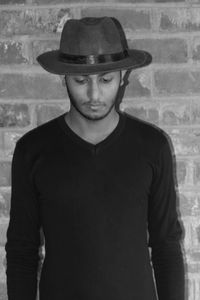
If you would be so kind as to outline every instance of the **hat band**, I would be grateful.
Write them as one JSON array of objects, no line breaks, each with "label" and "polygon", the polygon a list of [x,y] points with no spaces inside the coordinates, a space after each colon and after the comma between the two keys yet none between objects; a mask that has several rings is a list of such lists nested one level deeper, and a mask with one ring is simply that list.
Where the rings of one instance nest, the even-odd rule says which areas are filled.
[{"label": "hat band", "polygon": [[129,56],[127,49],[122,52],[110,54],[96,55],[86,55],[88,56],[80,55],[75,55],[60,53],[59,58],[60,61],[71,64],[89,64],[89,65],[105,63],[110,62],[115,62],[123,59]]}]

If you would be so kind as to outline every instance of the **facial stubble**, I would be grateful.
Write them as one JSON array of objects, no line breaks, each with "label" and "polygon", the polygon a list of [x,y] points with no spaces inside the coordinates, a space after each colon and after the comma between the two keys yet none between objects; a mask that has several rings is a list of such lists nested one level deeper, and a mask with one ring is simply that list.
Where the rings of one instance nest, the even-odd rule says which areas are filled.
[{"label": "facial stubble", "polygon": [[[120,94],[119,92],[121,87],[119,83],[119,86],[116,95],[111,104],[111,105],[106,113],[100,116],[91,116],[86,114],[82,111],[79,108],[77,104],[75,99],[71,93],[67,84],[66,77],[65,75],[65,83],[67,90],[70,101],[70,105],[83,117],[90,121],[99,121],[107,117],[112,110],[116,105],[116,104],[118,101],[118,95]],[[120,73],[120,83],[121,81],[121,71]]]}]

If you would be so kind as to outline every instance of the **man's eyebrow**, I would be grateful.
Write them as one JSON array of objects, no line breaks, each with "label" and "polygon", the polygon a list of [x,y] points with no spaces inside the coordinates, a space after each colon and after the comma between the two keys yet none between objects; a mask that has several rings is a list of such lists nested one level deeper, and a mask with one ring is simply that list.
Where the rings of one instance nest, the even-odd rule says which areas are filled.
[{"label": "man's eyebrow", "polygon": [[[80,77],[78,76],[83,77],[90,77],[90,74],[77,74],[73,76],[76,77]],[[112,74],[112,72],[105,72],[97,74],[99,78],[100,77],[101,77],[108,74]]]},{"label": "man's eyebrow", "polygon": [[105,73],[101,73],[98,75],[103,76],[108,74],[112,74],[112,72],[103,72]]}]

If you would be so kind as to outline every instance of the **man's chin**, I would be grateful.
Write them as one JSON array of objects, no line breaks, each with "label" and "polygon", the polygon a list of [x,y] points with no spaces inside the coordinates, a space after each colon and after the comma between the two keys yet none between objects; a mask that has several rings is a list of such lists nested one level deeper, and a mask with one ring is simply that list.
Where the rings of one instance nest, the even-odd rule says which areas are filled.
[{"label": "man's chin", "polygon": [[87,120],[94,121],[98,121],[102,120],[107,117],[110,112],[109,110],[108,112],[103,114],[91,113],[84,113],[79,111],[83,117],[87,119]]},{"label": "man's chin", "polygon": [[81,109],[81,108],[77,106],[72,104],[75,110],[83,117],[89,121],[100,121],[106,118],[111,112],[113,108],[113,104],[109,109],[105,107],[104,108],[104,109],[94,111],[86,109]]},{"label": "man's chin", "polygon": [[82,107],[77,105],[73,98],[74,97],[70,97],[71,106],[72,106],[74,110],[78,112],[81,116],[90,121],[100,121],[104,119],[111,113],[115,106],[115,102],[114,101],[110,107],[109,107],[105,105],[100,106],[84,105]]}]

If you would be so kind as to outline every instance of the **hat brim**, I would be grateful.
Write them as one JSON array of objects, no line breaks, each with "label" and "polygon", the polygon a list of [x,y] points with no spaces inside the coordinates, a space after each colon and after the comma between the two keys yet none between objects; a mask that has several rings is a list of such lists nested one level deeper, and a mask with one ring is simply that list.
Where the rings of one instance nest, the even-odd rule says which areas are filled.
[{"label": "hat brim", "polygon": [[142,50],[128,49],[129,56],[119,61],[102,63],[94,64],[88,65],[90,64],[75,64],[63,62],[59,59],[60,50],[54,50],[46,52],[38,56],[37,59],[38,63],[47,71],[51,73],[60,75],[71,74],[69,75],[78,74],[95,74],[104,72],[108,72],[126,69],[134,69],[143,67],[148,65],[152,62],[152,58],[151,54]]}]

